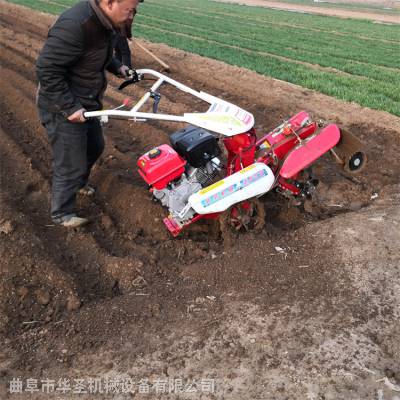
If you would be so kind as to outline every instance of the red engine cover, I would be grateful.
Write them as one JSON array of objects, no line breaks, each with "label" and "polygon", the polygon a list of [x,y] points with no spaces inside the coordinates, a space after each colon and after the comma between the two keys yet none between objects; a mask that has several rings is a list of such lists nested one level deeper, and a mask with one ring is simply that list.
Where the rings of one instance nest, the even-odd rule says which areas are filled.
[{"label": "red engine cover", "polygon": [[140,157],[138,161],[139,173],[142,176],[146,183],[154,187],[159,190],[165,188],[168,183],[177,178],[183,174],[186,161],[178,155],[178,154],[173,148],[166,144],[163,144],[151,150]]}]

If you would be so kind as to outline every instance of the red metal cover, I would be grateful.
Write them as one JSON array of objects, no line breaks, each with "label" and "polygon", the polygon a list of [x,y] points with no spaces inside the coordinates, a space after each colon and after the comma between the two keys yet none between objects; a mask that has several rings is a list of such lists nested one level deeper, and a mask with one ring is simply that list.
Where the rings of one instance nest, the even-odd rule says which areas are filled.
[{"label": "red metal cover", "polygon": [[280,172],[281,176],[286,179],[290,179],[336,145],[339,141],[340,137],[340,130],[336,125],[332,124],[326,127],[318,134],[305,141],[289,154],[284,162]]},{"label": "red metal cover", "polygon": [[313,122],[310,122],[310,116],[307,112],[303,111],[292,117],[285,123],[277,127],[264,138],[269,146],[274,146],[274,153],[278,159],[284,159],[289,151],[296,145],[297,140],[296,136],[289,140],[288,137],[292,136],[294,131],[302,140],[312,135],[317,130],[317,124]]},{"label": "red metal cover", "polygon": [[292,131],[298,131],[302,127],[304,122],[310,120],[310,117],[308,113],[303,111],[292,117],[285,123],[276,128],[266,136],[266,138],[271,146],[283,140],[287,135],[292,133]]},{"label": "red metal cover", "polygon": [[151,150],[140,157],[137,163],[139,168],[138,172],[142,176],[146,183],[154,187],[159,190],[165,188],[168,183],[177,178],[183,174],[186,161],[178,155],[178,154],[173,148],[166,144],[163,144]]}]

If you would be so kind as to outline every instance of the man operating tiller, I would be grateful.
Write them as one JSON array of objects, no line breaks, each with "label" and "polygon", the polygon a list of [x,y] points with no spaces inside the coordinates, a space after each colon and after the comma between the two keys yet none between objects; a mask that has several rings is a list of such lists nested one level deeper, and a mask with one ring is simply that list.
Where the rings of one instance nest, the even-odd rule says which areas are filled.
[{"label": "man operating tiller", "polygon": [[76,197],[77,192],[88,195],[94,195],[94,188],[87,184],[91,168],[103,152],[104,142],[101,126],[97,119],[89,120],[84,119],[84,112],[101,109],[103,95],[107,85],[105,70],[123,78],[128,77],[130,68],[113,57],[113,45],[115,41],[115,33],[126,25],[127,21],[131,20],[136,12],[139,0],[86,0],[80,2],[60,15],[54,25],[50,28],[47,39],[37,61],[37,74],[39,85],[37,101],[40,119],[47,131],[53,154],[53,172],[51,214],[53,222],[66,227],[79,227],[89,222],[87,218],[77,216],[75,209]]}]

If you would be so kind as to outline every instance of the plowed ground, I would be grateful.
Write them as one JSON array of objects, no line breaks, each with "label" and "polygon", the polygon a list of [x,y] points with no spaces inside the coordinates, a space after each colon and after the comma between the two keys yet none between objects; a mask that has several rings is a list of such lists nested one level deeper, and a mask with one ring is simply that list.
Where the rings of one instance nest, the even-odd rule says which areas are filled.
[{"label": "plowed ground", "polygon": [[[0,215],[0,337],[0,398],[109,398],[324,399],[391,399],[397,393],[378,379],[387,376],[393,384],[399,383],[400,295],[399,245],[400,241],[399,182],[400,120],[393,116],[335,100],[295,86],[262,77],[254,73],[160,45],[145,43],[172,66],[171,77],[239,105],[254,114],[260,134],[294,113],[305,108],[319,118],[339,123],[366,143],[369,166],[357,178],[346,175],[327,156],[315,169],[321,182],[311,210],[289,207],[286,200],[271,194],[262,199],[266,212],[266,229],[256,234],[251,232],[224,239],[218,224],[199,224],[172,240],[161,223],[166,211],[153,202],[135,168],[136,158],[152,147],[168,141],[168,134],[182,127],[175,124],[154,122],[143,124],[113,122],[105,129],[107,149],[92,174],[98,191],[94,199],[79,199],[79,207],[94,220],[89,226],[72,232],[53,225],[49,217],[49,190],[51,179],[51,154],[45,132],[38,120],[35,104],[35,61],[53,17],[1,1],[1,97],[0,142],[1,182]],[[185,382],[207,378],[216,380],[214,395],[203,391],[159,394],[79,394],[8,393],[10,379],[36,379],[132,377],[133,381],[182,378]],[[161,105],[165,112],[201,111],[200,103],[166,88]],[[118,80],[111,77],[105,105],[118,106],[125,96],[117,91]],[[137,68],[159,68],[152,60],[133,45]],[[135,99],[141,98],[146,84],[126,90]]]}]

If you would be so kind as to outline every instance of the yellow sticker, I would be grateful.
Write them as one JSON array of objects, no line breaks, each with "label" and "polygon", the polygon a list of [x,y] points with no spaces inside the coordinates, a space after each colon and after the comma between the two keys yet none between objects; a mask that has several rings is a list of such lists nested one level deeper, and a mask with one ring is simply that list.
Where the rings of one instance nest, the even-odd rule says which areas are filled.
[{"label": "yellow sticker", "polygon": [[254,164],[251,165],[239,171],[242,175],[243,174],[252,169],[256,167],[256,165]]},{"label": "yellow sticker", "polygon": [[264,148],[269,148],[272,146],[270,144],[266,139],[263,143],[263,145],[266,147]]},{"label": "yellow sticker", "polygon": [[218,187],[222,186],[225,182],[226,181],[222,180],[217,182],[212,185],[205,188],[199,192],[202,195]]},{"label": "yellow sticker", "polygon": [[147,92],[146,94],[142,96],[142,99],[141,97],[138,103],[142,102],[146,97]]},{"label": "yellow sticker", "polygon": [[227,115],[212,115],[212,113],[208,114],[202,115],[197,116],[199,119],[207,121],[220,123],[225,124],[230,124],[242,127],[244,125],[242,122],[235,118],[231,116]]}]

